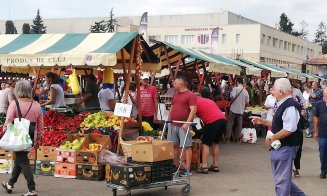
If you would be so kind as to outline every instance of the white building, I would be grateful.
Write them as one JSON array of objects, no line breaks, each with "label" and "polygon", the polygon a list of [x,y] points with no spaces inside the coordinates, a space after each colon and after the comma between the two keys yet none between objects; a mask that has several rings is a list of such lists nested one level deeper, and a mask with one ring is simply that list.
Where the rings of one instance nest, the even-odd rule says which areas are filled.
[{"label": "white building", "polygon": [[[316,44],[277,30],[273,28],[231,12],[226,11],[221,13],[203,14],[173,15],[151,16],[151,12],[148,19],[148,35],[150,39],[155,39],[160,41],[164,41],[194,49],[207,51],[211,52],[212,47],[211,42],[211,34],[213,28],[219,27],[218,43],[215,47],[218,49],[218,53],[227,56],[235,58],[240,57],[252,61],[276,64],[301,70],[301,65],[308,58],[320,55],[322,51],[322,47]],[[82,18],[78,19],[50,19],[43,21],[47,28],[47,33],[87,33],[94,22],[109,18]],[[131,16],[127,17],[117,17],[119,26],[116,31],[138,31],[138,27],[140,22],[140,16]],[[23,23],[27,23],[31,24],[33,20],[18,20],[13,22],[20,34]],[[318,73],[317,67],[307,66],[307,71],[311,73]],[[5,33],[5,21],[0,21],[0,32]]]}]

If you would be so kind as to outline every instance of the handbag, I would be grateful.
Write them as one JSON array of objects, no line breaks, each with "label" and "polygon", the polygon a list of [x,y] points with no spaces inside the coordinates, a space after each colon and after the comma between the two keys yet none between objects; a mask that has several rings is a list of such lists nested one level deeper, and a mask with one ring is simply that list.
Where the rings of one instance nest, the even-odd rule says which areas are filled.
[{"label": "handbag", "polygon": [[[30,120],[26,119],[25,118],[28,113],[33,105],[33,100],[27,112],[23,118],[19,105],[19,101],[15,100],[17,108],[18,114],[18,118],[15,118],[13,122],[12,123],[7,125],[6,131],[0,141],[0,148],[4,149],[8,151],[28,151],[32,148],[34,137],[32,141],[30,133],[34,128],[35,131],[35,123],[30,122]],[[34,135],[34,131],[33,130],[33,135]]]}]

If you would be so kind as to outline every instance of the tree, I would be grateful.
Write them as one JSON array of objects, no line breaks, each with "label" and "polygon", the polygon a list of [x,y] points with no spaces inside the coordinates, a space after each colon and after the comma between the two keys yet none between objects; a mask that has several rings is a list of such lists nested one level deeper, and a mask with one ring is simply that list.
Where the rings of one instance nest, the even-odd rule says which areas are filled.
[{"label": "tree", "polygon": [[314,42],[317,43],[318,43],[323,46],[324,44],[327,40],[327,36],[326,34],[327,28],[324,22],[320,22],[320,23],[317,30],[316,30]]},{"label": "tree", "polygon": [[7,20],[6,23],[6,34],[17,34],[17,30],[15,26],[13,21],[11,20]]},{"label": "tree", "polygon": [[114,18],[113,9],[113,7],[110,12],[110,17],[108,21],[107,20],[107,24],[108,32],[114,32],[115,30],[115,26],[118,25],[118,22],[116,18]]},{"label": "tree", "polygon": [[114,32],[115,30],[115,26],[119,25],[118,24],[117,20],[118,19],[114,18],[113,9],[113,7],[110,12],[109,21],[103,20],[99,22],[95,22],[95,24],[93,25],[91,25],[90,32],[93,33],[99,33]]},{"label": "tree", "polygon": [[293,27],[294,23],[292,23],[290,19],[289,19],[285,13],[282,13],[280,17],[279,26],[279,30],[281,30],[283,32],[291,34],[293,31]]},{"label": "tree", "polygon": [[22,30],[23,34],[30,34],[31,29],[30,31],[30,25],[28,23],[24,23],[22,27]]},{"label": "tree", "polygon": [[303,39],[307,39],[308,35],[308,29],[307,31],[308,24],[309,23],[307,23],[303,20],[304,21],[300,22],[300,27],[301,25],[299,33],[302,34],[299,36]]},{"label": "tree", "polygon": [[322,54],[327,54],[327,41],[325,41],[322,47]]},{"label": "tree", "polygon": [[32,26],[31,33],[34,34],[45,34],[46,32],[46,26],[44,26],[42,18],[40,15],[40,12],[38,8],[37,13],[36,17],[33,20],[33,25],[30,26]]}]

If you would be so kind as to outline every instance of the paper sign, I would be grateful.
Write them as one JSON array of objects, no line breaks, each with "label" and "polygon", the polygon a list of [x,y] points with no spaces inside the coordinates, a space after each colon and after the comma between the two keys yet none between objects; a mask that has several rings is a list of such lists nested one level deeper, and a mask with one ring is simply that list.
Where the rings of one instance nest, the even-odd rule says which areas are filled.
[{"label": "paper sign", "polygon": [[116,103],[114,113],[114,115],[122,117],[130,117],[132,108],[132,105],[119,103]]}]

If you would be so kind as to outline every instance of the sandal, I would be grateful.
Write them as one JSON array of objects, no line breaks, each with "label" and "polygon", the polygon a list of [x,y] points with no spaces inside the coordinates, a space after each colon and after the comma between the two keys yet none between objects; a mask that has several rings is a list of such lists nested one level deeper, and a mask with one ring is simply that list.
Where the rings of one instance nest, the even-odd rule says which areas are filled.
[{"label": "sandal", "polygon": [[202,168],[202,167],[198,169],[197,168],[196,173],[207,174],[208,174],[208,168]]},{"label": "sandal", "polygon": [[213,166],[212,166],[207,170],[214,172],[219,172],[219,167]]}]

